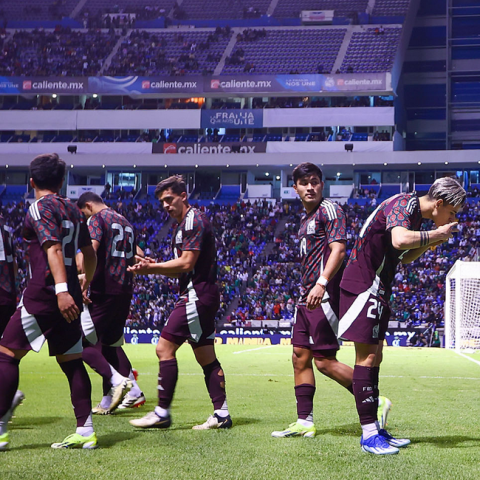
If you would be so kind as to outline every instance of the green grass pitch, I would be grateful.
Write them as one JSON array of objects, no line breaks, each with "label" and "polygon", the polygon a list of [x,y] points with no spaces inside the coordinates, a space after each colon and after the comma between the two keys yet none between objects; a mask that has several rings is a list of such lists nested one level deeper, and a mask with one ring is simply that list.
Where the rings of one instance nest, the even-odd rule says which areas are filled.
[{"label": "green grass pitch", "polygon": [[[173,426],[167,430],[138,431],[129,425],[128,420],[142,415],[155,407],[158,366],[152,345],[127,345],[125,350],[140,373],[139,383],[148,398],[145,407],[93,419],[101,448],[93,451],[51,449],[49,445],[74,432],[74,421],[66,380],[53,358],[48,358],[46,348],[39,354],[30,353],[21,363],[21,388],[26,394],[25,404],[19,407],[10,429],[11,450],[0,454],[0,476],[2,480],[55,479],[285,479],[302,478],[339,479],[480,479],[480,355],[470,355],[478,364],[453,352],[439,349],[386,348],[379,389],[394,403],[389,420],[389,429],[393,435],[410,437],[412,445],[393,456],[379,457],[363,453],[359,446],[360,429],[352,395],[318,373],[314,413],[318,433],[315,439],[296,438],[276,439],[270,437],[272,431],[284,428],[296,419],[291,360],[291,346],[258,347],[246,345],[222,345],[216,348],[226,374],[229,406],[235,427],[228,431],[193,431],[191,427],[206,420],[212,410],[201,372],[188,346],[181,347],[178,355],[180,375],[172,410]],[[101,378],[92,372],[93,405],[101,399]],[[339,354],[339,360],[352,365],[354,353],[353,347],[345,347]]]}]

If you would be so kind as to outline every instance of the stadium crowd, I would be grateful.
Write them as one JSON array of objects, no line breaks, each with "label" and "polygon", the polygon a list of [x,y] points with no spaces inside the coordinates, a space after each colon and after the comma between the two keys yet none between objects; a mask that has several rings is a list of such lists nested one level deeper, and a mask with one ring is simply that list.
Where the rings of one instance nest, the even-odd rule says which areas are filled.
[{"label": "stadium crowd", "polygon": [[[231,205],[212,205],[207,208],[201,207],[209,216],[216,233],[218,258],[218,281],[221,293],[221,306],[216,321],[225,320],[236,325],[249,326],[252,320],[293,320],[295,300],[298,296],[300,281],[297,232],[303,211],[300,202],[270,204],[265,201],[251,203],[240,201]],[[392,293],[392,320],[396,320],[405,326],[443,325],[445,288],[445,275],[457,259],[473,260],[480,250],[480,198],[472,197],[460,215],[459,233],[447,243],[427,252],[412,264],[398,266]],[[132,328],[162,328],[177,299],[176,281],[163,277],[137,277],[131,312],[127,325]],[[171,237],[158,238],[159,231],[168,219],[155,202],[143,202],[120,200],[109,201],[110,206],[126,216],[135,228],[138,243],[148,256],[160,259],[172,258]],[[19,202],[0,206],[7,224],[12,228],[19,274],[19,291],[21,292],[26,282],[27,270],[22,234],[22,225],[29,203]],[[347,254],[349,254],[355,239],[374,207],[371,203],[361,206],[354,203],[342,205],[347,217]],[[230,310],[233,299],[238,299],[234,310]]]}]

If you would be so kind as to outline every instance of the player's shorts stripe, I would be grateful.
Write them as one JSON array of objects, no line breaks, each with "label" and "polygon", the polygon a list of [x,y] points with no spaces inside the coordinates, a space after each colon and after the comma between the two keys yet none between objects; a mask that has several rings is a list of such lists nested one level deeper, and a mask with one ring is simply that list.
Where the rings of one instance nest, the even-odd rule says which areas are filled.
[{"label": "player's shorts stripe", "polygon": [[339,320],[337,316],[333,310],[329,302],[323,302],[322,301],[321,306],[326,318],[327,319],[335,334],[336,335],[338,334]]},{"label": "player's shorts stripe", "polygon": [[339,322],[337,337],[342,340],[342,335],[349,329],[360,313],[363,309],[369,298],[372,293],[368,290],[357,296],[357,297],[350,307],[344,315]]},{"label": "player's shorts stripe", "polygon": [[80,337],[77,343],[67,351],[63,353],[65,354],[63,355],[83,353],[81,352],[83,352],[82,338]]},{"label": "player's shorts stripe", "polygon": [[202,330],[200,322],[200,318],[196,306],[196,301],[198,301],[198,297],[193,287],[192,281],[188,286],[188,300],[186,304],[186,308],[187,320],[190,333],[191,337],[193,341],[198,342],[202,335]]},{"label": "player's shorts stripe", "polygon": [[81,323],[82,329],[84,336],[90,343],[94,345],[98,342],[98,338],[94,324],[88,308],[85,306],[83,311],[82,311],[80,319],[81,319]]},{"label": "player's shorts stripe", "polygon": [[46,340],[36,319],[34,316],[28,313],[25,307],[21,307],[21,320],[23,329],[29,343],[33,351],[39,352]]}]

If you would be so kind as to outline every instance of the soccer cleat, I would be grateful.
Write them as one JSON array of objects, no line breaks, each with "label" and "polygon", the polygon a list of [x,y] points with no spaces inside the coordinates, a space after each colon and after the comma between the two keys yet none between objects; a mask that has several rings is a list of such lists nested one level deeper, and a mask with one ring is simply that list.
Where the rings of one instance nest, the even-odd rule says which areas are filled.
[{"label": "soccer cleat", "polygon": [[126,393],[131,389],[133,385],[131,380],[125,377],[123,381],[119,384],[111,387],[110,394],[112,397],[111,403],[108,409],[110,413],[114,411],[118,406],[121,402]]},{"label": "soccer cleat", "polygon": [[94,433],[87,437],[75,433],[66,437],[63,442],[57,443],[52,444],[51,447],[55,449],[65,449],[74,448],[91,449],[95,449],[98,447],[96,434]]},{"label": "soccer cleat", "polygon": [[133,368],[132,369],[132,373],[134,377],[134,379],[136,382],[139,374],[137,370]]},{"label": "soccer cleat", "polygon": [[316,429],[314,425],[310,427],[306,427],[297,422],[293,422],[295,423],[290,424],[286,430],[282,431],[276,431],[272,432],[271,436],[275,438],[281,438],[298,436],[302,436],[307,438],[311,438],[315,437],[316,433]]},{"label": "soccer cleat", "polygon": [[9,436],[8,432],[7,432],[2,435],[0,435],[0,451],[5,451],[8,449],[9,441]]},{"label": "soccer cleat", "polygon": [[132,395],[128,392],[124,397],[121,404],[118,407],[118,409],[137,408],[145,404],[146,400],[144,395],[142,391],[139,396],[136,396]]},{"label": "soccer cleat", "polygon": [[360,444],[364,452],[380,455],[397,454],[399,451],[399,449],[393,446],[391,446],[383,436],[379,434],[377,434],[365,440],[361,436]]},{"label": "soccer cleat", "polygon": [[158,416],[154,411],[149,413],[141,418],[128,421],[130,424],[136,427],[145,428],[169,428],[171,424],[171,416],[163,417]]},{"label": "soccer cleat", "polygon": [[383,437],[384,437],[388,444],[394,447],[400,448],[408,446],[411,442],[409,439],[399,439],[395,438],[391,435],[384,429],[380,429],[378,433]]},{"label": "soccer cleat", "polygon": [[96,407],[92,408],[92,414],[97,415],[108,415],[111,413],[109,409],[108,408],[104,408],[100,402]]},{"label": "soccer cleat", "polygon": [[227,429],[232,427],[232,421],[230,415],[228,415],[225,417],[221,417],[216,414],[209,416],[206,422],[202,424],[193,426],[192,429],[196,430],[219,429]]},{"label": "soccer cleat", "polygon": [[378,406],[377,417],[379,426],[379,430],[384,429],[387,425],[387,418],[390,410],[392,406],[392,402],[387,398],[383,396],[378,396]]},{"label": "soccer cleat", "polygon": [[14,412],[17,407],[22,404],[24,399],[25,399],[25,396],[23,392],[19,390],[17,390],[12,401],[11,407],[7,413],[9,420],[10,423],[12,418],[14,417]]}]

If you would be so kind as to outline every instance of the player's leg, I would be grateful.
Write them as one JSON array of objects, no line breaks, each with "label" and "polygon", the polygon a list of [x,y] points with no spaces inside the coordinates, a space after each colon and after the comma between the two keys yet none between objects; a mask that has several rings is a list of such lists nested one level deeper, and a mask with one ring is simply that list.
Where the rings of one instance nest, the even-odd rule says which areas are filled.
[{"label": "player's leg", "polygon": [[0,451],[7,449],[9,444],[8,423],[13,415],[14,405],[14,399],[18,388],[19,378],[19,365],[20,361],[26,354],[27,350],[14,350],[0,345],[0,385],[2,386],[0,390]]},{"label": "player's leg", "polygon": [[202,345],[191,343],[197,362],[203,368],[205,383],[214,408],[214,413],[203,424],[194,426],[193,429],[199,430],[212,429],[223,429],[232,427],[232,421],[229,412],[226,398],[225,381],[224,372],[216,356],[214,348],[213,339],[206,344]]},{"label": "player's leg", "polygon": [[120,347],[114,347],[116,350],[116,355],[119,362],[119,372],[127,372],[127,376],[132,384],[132,388],[126,393],[118,407],[118,409],[137,408],[143,405],[146,401],[145,397],[136,380],[131,363],[126,354],[123,348],[119,346]]},{"label": "player's leg", "polygon": [[353,394],[353,369],[349,366],[338,361],[336,355],[326,356],[319,356],[315,355],[314,358],[315,365],[320,373],[334,380]]},{"label": "player's leg", "polygon": [[313,420],[313,401],[316,389],[315,384],[315,378],[312,363],[311,340],[311,325],[308,318],[306,306],[296,306],[292,338],[293,349],[292,360],[294,372],[294,390],[296,399],[297,415],[297,421],[291,424],[284,431],[274,431],[271,435],[276,438],[284,438],[296,436],[315,437],[316,431]]},{"label": "player's leg", "polygon": [[[156,349],[157,356],[159,360],[158,393],[158,405],[153,412],[149,413],[140,419],[130,420],[130,424],[137,427],[144,428],[168,428],[171,424],[170,408],[172,401],[178,377],[178,367],[176,357],[176,352],[186,338],[178,338],[174,341],[170,341],[175,338],[167,332],[162,331],[162,335],[159,340]],[[164,335],[168,335],[168,340]]]},{"label": "player's leg", "polygon": [[73,353],[69,354],[62,354],[56,355],[57,362],[68,379],[71,395],[71,399],[76,419],[77,425],[76,432],[68,436],[61,442],[52,444],[52,448],[59,449],[74,448],[93,449],[97,448],[97,438],[93,428],[91,409],[91,382],[83,361],[81,353]]}]

